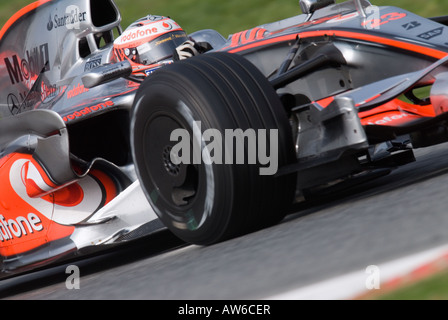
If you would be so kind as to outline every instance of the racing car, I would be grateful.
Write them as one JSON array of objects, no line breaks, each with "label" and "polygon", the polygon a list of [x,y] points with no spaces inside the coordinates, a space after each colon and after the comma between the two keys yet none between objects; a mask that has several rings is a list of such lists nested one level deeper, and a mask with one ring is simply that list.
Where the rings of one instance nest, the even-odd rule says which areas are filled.
[{"label": "racing car", "polygon": [[[337,3],[333,0],[300,0],[302,13],[284,20],[268,23],[224,37],[213,29],[201,30],[188,34],[170,17],[148,15],[122,31],[120,13],[113,0],[40,0],[22,9],[7,22],[0,33],[0,278],[7,278],[92,252],[98,252],[148,235],[167,230],[188,244],[210,245],[274,225],[283,219],[293,204],[329,187],[383,175],[400,166],[415,161],[413,150],[448,141],[448,74],[446,68],[448,60],[447,17],[425,18],[400,8],[390,6],[378,7],[365,0],[353,0]],[[191,42],[192,58],[176,58],[176,48]]]}]

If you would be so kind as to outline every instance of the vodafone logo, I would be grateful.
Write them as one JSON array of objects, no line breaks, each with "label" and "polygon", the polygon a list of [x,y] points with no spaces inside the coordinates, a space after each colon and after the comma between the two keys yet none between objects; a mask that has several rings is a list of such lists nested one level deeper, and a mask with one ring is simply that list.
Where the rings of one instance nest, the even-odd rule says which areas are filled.
[{"label": "vodafone logo", "polygon": [[159,30],[155,27],[151,27],[153,28],[143,29],[137,29],[126,34],[123,34],[120,39],[121,43],[125,43],[140,39],[147,37],[151,37],[153,35],[159,34]]},{"label": "vodafone logo", "polygon": [[29,234],[33,234],[35,232],[39,232],[43,230],[42,222],[38,216],[33,213],[28,213],[27,217],[19,216],[15,219],[9,219],[7,222],[3,215],[0,215],[0,242],[8,241],[12,240],[16,238],[20,238]]},{"label": "vodafone logo", "polygon": [[[67,189],[68,193],[63,199],[63,201],[52,203],[42,198],[33,198],[29,196],[24,183],[22,179],[33,180],[38,188],[45,188],[45,183],[38,178],[32,164],[27,159],[21,159],[14,162],[10,171],[10,180],[11,186],[16,194],[24,201],[28,203],[34,210],[47,219],[54,221],[61,225],[72,225],[85,220],[100,208],[103,202],[103,192],[100,185],[94,178],[87,176],[77,182],[71,189]],[[30,223],[34,221],[37,227],[39,226],[38,220],[29,220]],[[77,199],[71,199],[77,193]],[[89,196],[85,196],[87,193]]]},{"label": "vodafone logo", "polygon": [[48,185],[44,180],[35,165],[30,161],[28,161],[22,166],[21,171],[21,178],[22,182],[26,187],[27,194],[32,197],[39,196],[51,191],[54,187]]},{"label": "vodafone logo", "polygon": [[391,116],[386,116],[381,119],[374,121],[369,121],[368,124],[371,125],[385,125],[395,121],[400,120],[404,118],[408,117],[408,115],[403,113],[401,114],[399,114]]},{"label": "vodafone logo", "polygon": [[173,29],[173,26],[168,22],[163,22],[162,24],[162,28],[167,31],[169,31]]},{"label": "vodafone logo", "polygon": [[87,92],[89,91],[89,89],[84,87],[85,86],[79,83],[78,84],[78,85],[73,87],[72,89],[67,92],[67,99],[70,99],[77,96]]},{"label": "vodafone logo", "polygon": [[146,42],[148,42],[167,32],[175,30],[181,29],[177,23],[171,19],[167,19],[159,21],[155,21],[141,27],[131,29],[124,32],[116,41],[116,45],[123,45],[136,47]]}]

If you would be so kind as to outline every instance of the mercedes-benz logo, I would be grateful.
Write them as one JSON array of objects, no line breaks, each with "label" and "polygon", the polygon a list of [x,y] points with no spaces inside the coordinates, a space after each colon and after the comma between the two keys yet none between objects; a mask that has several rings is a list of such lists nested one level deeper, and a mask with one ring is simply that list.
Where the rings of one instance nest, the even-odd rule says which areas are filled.
[{"label": "mercedes-benz logo", "polygon": [[11,93],[11,94],[8,95],[7,100],[8,106],[10,111],[12,115],[17,115],[20,111],[20,103],[18,99],[15,95]]}]

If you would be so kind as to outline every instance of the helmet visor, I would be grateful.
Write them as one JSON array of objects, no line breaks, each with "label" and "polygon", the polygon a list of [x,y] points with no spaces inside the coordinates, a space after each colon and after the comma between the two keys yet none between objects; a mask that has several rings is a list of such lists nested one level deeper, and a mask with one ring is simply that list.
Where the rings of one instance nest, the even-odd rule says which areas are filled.
[{"label": "helmet visor", "polygon": [[150,65],[160,61],[169,59],[173,57],[173,54],[176,48],[183,43],[189,39],[184,31],[175,31],[163,35],[149,42],[143,44],[136,48],[137,50],[136,62],[140,64],[146,65]]}]

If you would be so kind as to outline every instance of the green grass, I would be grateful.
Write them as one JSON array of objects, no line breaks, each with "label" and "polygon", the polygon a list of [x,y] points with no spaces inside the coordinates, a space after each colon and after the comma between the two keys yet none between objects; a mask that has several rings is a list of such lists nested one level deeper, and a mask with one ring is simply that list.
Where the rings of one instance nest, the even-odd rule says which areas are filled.
[{"label": "green grass", "polygon": [[[123,17],[122,27],[125,27],[137,19],[147,14],[157,14],[170,16],[175,20],[189,33],[202,29],[211,28],[218,30],[225,36],[243,30],[262,24],[293,16],[301,13],[297,0],[169,0],[116,0]],[[373,5],[390,5],[401,7],[426,17],[444,15],[448,15],[448,0],[429,0],[424,2],[411,0],[371,0]],[[22,7],[34,1],[31,0],[18,0],[10,1],[0,0],[0,25],[4,24],[11,15]]]},{"label": "green grass", "polygon": [[448,271],[445,271],[420,281],[416,283],[405,285],[398,289],[382,295],[377,296],[374,300],[448,300]]}]

